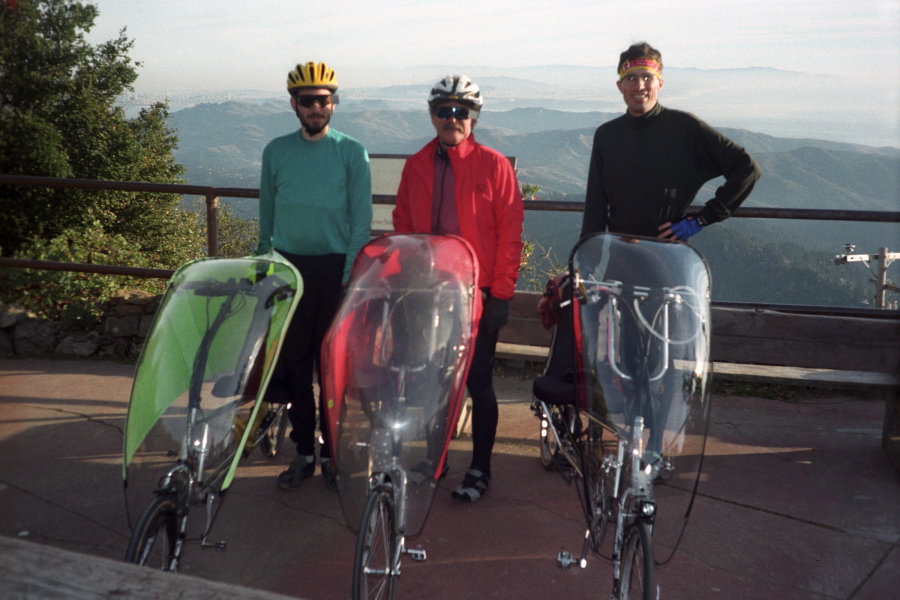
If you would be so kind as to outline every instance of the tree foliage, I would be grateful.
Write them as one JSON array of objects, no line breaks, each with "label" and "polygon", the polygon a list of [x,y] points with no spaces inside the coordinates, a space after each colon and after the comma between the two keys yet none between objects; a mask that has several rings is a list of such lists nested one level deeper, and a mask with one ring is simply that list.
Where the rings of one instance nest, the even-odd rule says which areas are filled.
[{"label": "tree foliage", "polygon": [[[135,287],[162,294],[166,282],[156,279],[142,279],[113,275],[53,271],[38,269],[7,269],[0,281],[0,298],[8,299],[39,317],[53,319],[74,319],[90,321],[101,316],[102,310],[100,302],[122,288]],[[120,235],[108,235],[96,224],[64,232],[50,240],[38,240],[29,247],[30,257],[39,260],[119,265],[124,264],[139,267],[149,266],[144,256]]]},{"label": "tree foliage", "polygon": [[[138,117],[129,120],[115,99],[133,86],[138,65],[127,56],[132,46],[123,29],[117,38],[94,46],[85,39],[99,12],[93,4],[60,0],[11,0],[0,3],[0,169],[1,173],[102,180],[183,183],[183,167],[175,162],[172,154],[178,139],[167,125],[168,107],[160,102],[142,111]],[[80,232],[122,237],[156,266],[176,266],[186,259],[185,249],[167,242],[172,230],[191,219],[177,209],[181,197],[167,194],[4,186],[0,190],[4,218],[0,221],[0,252],[6,256],[27,254],[28,249],[62,235],[73,236]]]}]

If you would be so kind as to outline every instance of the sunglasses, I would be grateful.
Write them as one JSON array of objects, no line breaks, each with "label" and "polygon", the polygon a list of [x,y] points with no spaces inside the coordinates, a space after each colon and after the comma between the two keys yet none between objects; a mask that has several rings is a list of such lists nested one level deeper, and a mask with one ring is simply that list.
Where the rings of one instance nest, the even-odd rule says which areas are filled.
[{"label": "sunglasses", "polygon": [[328,95],[296,95],[295,98],[298,104],[306,108],[309,108],[316,104],[323,108],[333,104],[338,104],[338,96],[335,94],[330,94]]},{"label": "sunglasses", "polygon": [[469,118],[469,109],[463,107],[451,106],[441,106],[434,111],[435,116],[441,119],[446,120],[453,118],[460,120]]}]

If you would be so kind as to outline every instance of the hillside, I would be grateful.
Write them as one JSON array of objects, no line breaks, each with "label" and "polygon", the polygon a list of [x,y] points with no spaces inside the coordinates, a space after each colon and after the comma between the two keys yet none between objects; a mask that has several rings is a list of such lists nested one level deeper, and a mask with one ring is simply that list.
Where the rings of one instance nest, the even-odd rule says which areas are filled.
[{"label": "hillside", "polygon": [[[837,266],[829,262],[845,243],[856,243],[860,252],[875,253],[879,247],[900,248],[900,224],[735,219],[700,235],[696,243],[712,265],[715,280],[714,297],[720,300],[786,302],[814,304],[860,305],[870,294],[869,272],[861,264]],[[900,210],[900,150],[821,140],[775,137],[741,129],[719,128],[725,134],[747,148],[763,167],[763,175],[746,206],[859,210]],[[262,150],[269,139],[298,130],[297,120],[285,102],[252,103],[233,101],[217,104],[202,104],[173,113],[170,124],[178,130],[179,146],[175,156],[187,169],[187,181],[192,184],[257,188]],[[485,112],[476,129],[477,140],[518,159],[518,180],[541,186],[540,199],[582,201],[593,134],[599,124],[620,114],[604,112],[569,112],[539,108],[516,108],[505,112]],[[370,153],[409,154],[421,148],[433,135],[426,111],[379,108],[356,110],[340,105],[332,121],[333,127],[363,142]],[[558,259],[550,262],[563,264],[580,228],[580,213],[528,212],[526,220],[526,237],[543,248],[552,248]],[[228,200],[244,214],[255,217],[255,200]],[[700,192],[698,203],[711,196],[715,180]],[[900,279],[900,260],[889,271],[894,280]]]},{"label": "hillside", "polygon": [[[787,206],[784,202],[795,202],[808,207],[827,208],[842,202],[847,191],[856,197],[852,201],[896,206],[900,180],[900,150],[808,139],[780,138],[737,129],[719,128],[724,133],[748,149],[764,167],[765,175],[751,200],[762,206]],[[523,108],[484,114],[476,129],[478,140],[518,159],[521,179],[541,185],[543,198],[582,196],[593,131],[599,124],[619,114],[598,112],[576,113],[537,108]],[[188,168],[189,183],[210,185],[209,170],[234,182],[258,179],[259,158],[266,143],[273,138],[297,130],[297,120],[285,102],[252,103],[232,101],[219,104],[203,104],[175,112],[170,119],[180,138],[176,158]],[[362,111],[343,111],[340,107],[332,120],[334,127],[362,142],[371,153],[413,153],[432,137],[431,123],[425,111],[379,109]],[[214,183],[225,185],[219,177]]]}]

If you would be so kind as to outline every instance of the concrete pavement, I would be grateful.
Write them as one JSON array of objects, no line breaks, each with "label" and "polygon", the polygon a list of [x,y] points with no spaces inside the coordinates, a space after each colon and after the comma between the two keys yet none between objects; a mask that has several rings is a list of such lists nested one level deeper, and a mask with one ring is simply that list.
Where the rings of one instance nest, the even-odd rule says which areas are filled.
[{"label": "concrete pavement", "polygon": [[[900,589],[900,481],[879,448],[884,402],[837,394],[791,402],[744,397],[714,396],[704,472],[691,522],[673,560],[657,570],[663,599],[823,599],[862,600],[896,598]],[[117,561],[123,557],[129,536],[121,480],[121,440],[133,365],[108,362],[0,359],[0,535]],[[463,504],[449,496],[468,464],[470,441],[466,435],[452,443],[449,458],[450,474],[439,489],[423,532],[407,544],[427,549],[427,562],[404,561],[397,597],[421,599],[502,598],[608,598],[613,573],[608,560],[592,555],[586,568],[558,569],[555,560],[560,549],[579,554],[583,528],[576,492],[556,473],[543,470],[538,459],[538,425],[530,410],[530,381],[505,376],[497,380],[501,409],[492,490],[477,504]],[[202,550],[194,543],[185,549],[183,572],[200,578],[313,600],[348,598],[355,539],[344,520],[337,498],[317,476],[293,492],[278,491],[273,480],[293,456],[289,449],[272,460],[255,451],[238,470],[238,478],[225,500],[212,537],[228,541],[227,551]],[[0,561],[0,597],[9,578]]]}]

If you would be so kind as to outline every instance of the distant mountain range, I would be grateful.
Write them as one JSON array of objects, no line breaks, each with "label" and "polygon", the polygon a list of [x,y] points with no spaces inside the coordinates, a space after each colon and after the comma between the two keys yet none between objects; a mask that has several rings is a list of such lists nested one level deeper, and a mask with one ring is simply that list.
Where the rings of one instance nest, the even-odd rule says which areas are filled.
[{"label": "distant mountain range", "polygon": [[[879,89],[861,95],[859,82],[840,77],[761,67],[722,69],[679,68],[670,65],[665,68],[665,86],[660,100],[667,106],[698,114],[715,127],[740,128],[782,137],[827,139],[876,147],[889,146],[900,148],[900,123],[897,106],[890,106],[890,91]],[[545,108],[569,112],[621,112],[623,104],[615,85],[615,66],[591,67],[567,65],[554,65],[501,68],[489,66],[430,65],[410,68],[341,69],[341,110],[354,112],[379,109],[402,110],[421,110],[431,84],[446,73],[467,73],[478,82],[486,98],[485,118],[490,113],[502,113],[515,108]],[[166,100],[173,112],[205,102],[220,103],[231,100],[261,104],[274,100],[286,106],[285,93],[279,82],[273,82],[274,88],[266,90],[226,90],[147,94],[129,94],[120,99],[128,114],[134,115],[139,108],[155,101]]]},{"label": "distant mountain range", "polygon": [[[895,224],[733,219],[698,236],[696,243],[717,271],[731,274],[714,290],[714,297],[744,302],[757,293],[770,298],[784,294],[774,293],[771,277],[785,273],[785,264],[802,271],[809,268],[824,279],[799,291],[792,282],[801,275],[787,276],[779,287],[793,299],[792,303],[858,305],[869,295],[868,273],[861,264],[837,266],[829,262],[844,243],[855,243],[861,252],[875,253],[879,247],[900,248],[900,225]],[[717,128],[743,146],[760,162],[764,174],[745,206],[900,211],[900,149],[820,140],[770,136],[742,129]],[[175,158],[187,167],[188,184],[258,188],[261,153],[268,140],[298,129],[298,122],[284,98],[279,101],[205,103],[173,112],[170,120],[180,139]],[[582,201],[593,133],[598,125],[622,113],[618,112],[575,112],[535,107],[484,112],[475,130],[477,140],[517,159],[519,181],[540,185],[540,199]],[[370,154],[411,154],[434,136],[426,110],[389,108],[394,102],[373,100],[340,103],[332,121],[333,127],[363,142]],[[581,213],[530,212],[526,221],[526,236],[543,248],[551,248],[561,263],[576,240]],[[255,201],[228,200],[247,216],[256,216]],[[698,205],[711,196],[715,180],[698,194]],[[735,280],[734,274],[755,272],[758,281]],[[422,95],[421,85],[394,92]],[[852,290],[842,299],[832,298],[834,289]]]},{"label": "distant mountain range", "polygon": [[[539,108],[519,108],[501,112],[484,112],[476,128],[476,137],[482,142],[518,159],[521,180],[529,181],[536,172],[545,197],[582,195],[593,133],[598,125],[622,113],[616,112],[569,112]],[[298,123],[286,102],[271,101],[261,104],[231,101],[217,104],[205,103],[175,112],[170,122],[178,130],[179,146],[176,157],[187,166],[192,183],[211,183],[198,167],[221,168],[244,181],[258,178],[259,158],[266,143],[275,137],[297,129]],[[778,169],[782,162],[792,170],[819,172],[827,179],[841,174],[834,171],[835,162],[848,161],[844,175],[852,180],[849,190],[862,185],[861,201],[885,206],[896,205],[900,189],[900,148],[883,148],[813,139],[783,138],[729,128],[718,129],[746,148],[770,171],[775,167],[779,181],[786,175]],[[434,136],[425,110],[370,109],[362,111],[339,105],[332,122],[335,128],[356,138],[372,153],[412,153]],[[774,189],[775,204],[761,201],[760,197],[767,195],[758,189],[752,198],[763,205],[783,205],[781,193]]]}]

